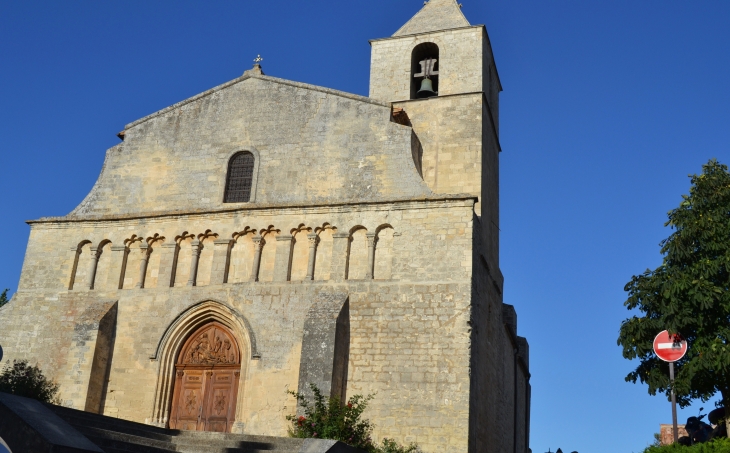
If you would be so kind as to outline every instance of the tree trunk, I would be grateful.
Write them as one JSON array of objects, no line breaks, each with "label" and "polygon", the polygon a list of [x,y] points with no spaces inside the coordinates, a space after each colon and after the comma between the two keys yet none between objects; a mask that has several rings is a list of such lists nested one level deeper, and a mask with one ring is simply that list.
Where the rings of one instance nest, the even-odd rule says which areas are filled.
[{"label": "tree trunk", "polygon": [[721,390],[723,405],[725,409],[725,417],[724,422],[726,427],[727,435],[730,439],[730,390]]}]

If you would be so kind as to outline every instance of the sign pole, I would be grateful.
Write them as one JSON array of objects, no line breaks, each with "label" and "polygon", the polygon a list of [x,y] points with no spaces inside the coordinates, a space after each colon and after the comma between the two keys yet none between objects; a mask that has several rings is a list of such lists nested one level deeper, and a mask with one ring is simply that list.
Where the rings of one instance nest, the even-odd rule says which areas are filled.
[{"label": "sign pole", "polygon": [[672,413],[673,429],[673,433],[674,443],[678,443],[678,432],[677,419],[676,402],[676,398],[673,386],[674,382],[674,362],[669,362],[670,378],[670,382],[672,387],[671,392]]},{"label": "sign pole", "polygon": [[653,342],[653,349],[659,359],[669,363],[671,393],[673,432],[674,443],[678,443],[677,411],[676,413],[676,395],[674,389],[675,374],[674,371],[674,362],[683,358],[687,351],[688,347],[687,342],[676,334],[670,336],[668,331],[664,330],[657,335]]}]

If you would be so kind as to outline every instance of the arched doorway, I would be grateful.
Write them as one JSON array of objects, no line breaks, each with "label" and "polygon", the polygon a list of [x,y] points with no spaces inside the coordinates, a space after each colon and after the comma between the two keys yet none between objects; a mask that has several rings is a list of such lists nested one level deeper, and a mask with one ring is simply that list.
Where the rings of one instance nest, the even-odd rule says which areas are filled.
[{"label": "arched doorway", "polygon": [[224,432],[230,432],[235,419],[235,413],[241,364],[241,356],[238,343],[229,329],[217,322],[211,322],[197,329],[186,341],[179,353],[175,367],[175,380],[172,409],[169,425],[172,429]]}]

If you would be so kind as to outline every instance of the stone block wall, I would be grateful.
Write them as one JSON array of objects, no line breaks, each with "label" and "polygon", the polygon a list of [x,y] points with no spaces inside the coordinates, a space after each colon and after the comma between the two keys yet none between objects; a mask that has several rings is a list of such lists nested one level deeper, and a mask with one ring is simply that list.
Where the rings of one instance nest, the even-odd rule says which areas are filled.
[{"label": "stone block wall", "polygon": [[469,452],[492,451],[518,453],[529,453],[529,418],[530,396],[529,349],[526,339],[517,336],[517,316],[513,306],[502,303],[504,282],[499,269],[489,266],[484,253],[486,249],[482,244],[484,221],[475,218],[472,299],[470,323],[472,352],[471,360],[470,415],[469,421],[470,433]]},{"label": "stone block wall", "polygon": [[[469,408],[469,322],[472,257],[473,198],[437,199],[340,207],[259,208],[232,212],[164,216],[122,220],[52,221],[33,223],[21,285],[12,303],[0,309],[0,339],[9,358],[30,358],[60,382],[78,381],[75,329],[81,319],[89,318],[87,308],[102,301],[117,301],[117,315],[109,375],[102,403],[104,414],[142,422],[156,423],[154,416],[162,363],[155,357],[165,333],[180,315],[203,301],[216,301],[245,317],[253,337],[240,339],[250,354],[242,372],[237,411],[238,429],[247,433],[285,435],[285,415],[296,411],[296,404],[285,391],[299,389],[305,323],[314,302],[323,294],[346,294],[349,302],[349,353],[346,395],[377,393],[366,415],[376,422],[376,436],[418,441],[428,451],[467,451]],[[266,241],[266,233],[276,230],[293,238],[305,231],[309,250],[309,235],[322,231],[335,231],[327,260],[315,255],[315,266],[319,259],[330,263],[330,279],[314,279],[231,282],[231,255],[239,238],[263,232],[263,249],[273,245],[274,276],[285,276],[295,252],[288,241]],[[209,273],[203,284],[170,286],[170,274],[184,263],[192,270],[193,239],[186,246],[162,247],[191,234],[212,252],[209,272],[201,265],[198,275]],[[351,279],[347,273],[352,234],[364,228],[366,233],[360,256],[374,272],[369,278]],[[143,285],[113,286],[121,279],[111,271],[132,275],[146,275]],[[82,396],[75,396],[74,386],[64,385],[61,396],[68,404],[82,409]],[[379,233],[391,230],[386,253],[380,254]],[[389,259],[390,278],[380,278],[377,263]],[[86,269],[86,277],[76,276],[73,290],[68,289],[74,269]],[[89,277],[93,262],[98,264],[93,290]],[[91,344],[83,354],[83,361],[94,362]],[[45,257],[66,255],[60,267]],[[228,283],[224,283],[225,271],[212,272],[229,262]],[[151,251],[146,261],[140,257],[144,243]],[[86,259],[72,245],[88,247]],[[218,234],[212,243],[198,235]],[[101,310],[91,324],[103,322]],[[158,264],[150,258],[160,253]],[[182,252],[192,257],[183,261]]]},{"label": "stone block wall", "polygon": [[244,150],[253,153],[255,160],[251,201],[260,204],[302,204],[371,201],[429,196],[430,192],[418,173],[412,157],[410,128],[391,122],[391,104],[360,96],[256,74],[248,74],[130,124],[125,127],[124,142],[108,150],[101,175],[89,194],[70,215],[79,218],[173,212],[182,212],[241,207],[247,203],[223,203],[228,160],[236,153]]},{"label": "stone block wall", "polygon": [[423,150],[421,167],[424,180],[435,193],[446,194],[470,194],[480,199],[475,209],[481,216],[483,190],[482,185],[482,154],[492,152],[491,148],[483,146],[483,110],[484,102],[482,93],[473,93],[450,96],[441,96],[420,100],[414,100],[395,103],[395,107],[402,108],[406,113]]}]

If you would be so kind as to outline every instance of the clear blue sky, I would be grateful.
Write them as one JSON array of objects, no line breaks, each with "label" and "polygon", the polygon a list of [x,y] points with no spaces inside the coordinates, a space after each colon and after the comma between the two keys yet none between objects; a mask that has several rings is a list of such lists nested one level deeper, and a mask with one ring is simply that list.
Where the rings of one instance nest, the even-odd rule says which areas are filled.
[{"label": "clear blue sky", "polygon": [[[531,445],[534,453],[557,450],[599,453],[638,452],[650,442],[659,425],[671,421],[670,407],[664,398],[648,396],[645,387],[622,381],[634,364],[623,359],[615,342],[621,320],[627,317],[623,287],[632,275],[660,263],[658,242],[670,233],[662,224],[690,187],[687,176],[713,157],[730,164],[730,1],[522,0],[462,0],[464,13],[472,24],[487,24],[504,90],[501,99],[501,265],[505,278],[505,301],[518,309],[519,333],[530,340],[533,395]],[[66,214],[82,200],[98,176],[106,149],[119,142],[115,135],[126,123],[241,75],[261,53],[266,74],[367,95],[369,71],[369,39],[389,36],[422,6],[422,0],[323,1],[236,1],[14,2],[0,1],[0,180],[3,248],[0,257],[0,287],[16,291],[29,229],[23,220]],[[680,414],[680,420],[695,412],[700,403]]]}]

